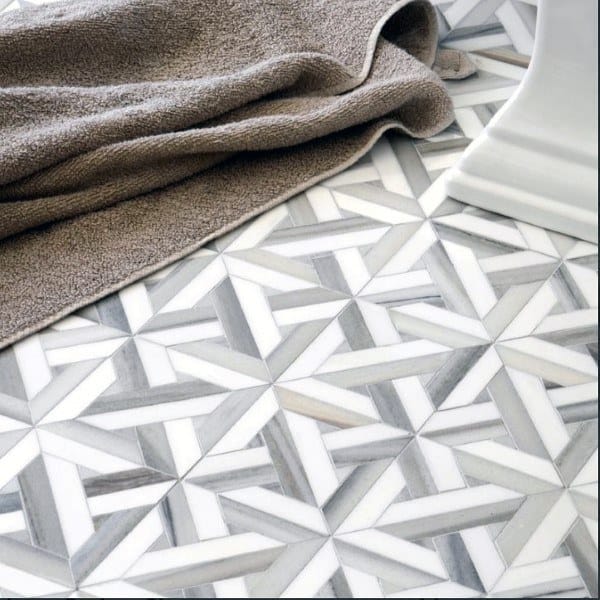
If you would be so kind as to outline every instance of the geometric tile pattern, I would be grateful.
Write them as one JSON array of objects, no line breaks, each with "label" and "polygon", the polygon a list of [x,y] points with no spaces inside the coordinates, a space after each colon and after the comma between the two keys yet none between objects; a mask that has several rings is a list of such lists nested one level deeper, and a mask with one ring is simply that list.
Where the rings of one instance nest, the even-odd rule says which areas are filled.
[{"label": "geometric tile pattern", "polygon": [[434,0],[433,4],[437,6],[441,19],[441,36],[447,44],[470,51],[486,49],[491,49],[495,52],[501,52],[506,57],[511,56],[512,60],[532,55],[535,30],[537,0]]},{"label": "geometric tile pattern", "polygon": [[[165,269],[0,352],[0,597],[476,597],[597,596],[597,246],[462,204],[444,196],[441,176],[516,86],[525,69],[510,58],[473,53],[481,71],[473,78],[448,85],[457,108],[457,122],[443,134],[420,142],[389,134],[360,162]],[[480,27],[472,38],[496,29],[505,3],[457,1],[437,3],[441,13],[459,25],[446,38],[468,44],[469,7],[480,6]]]}]

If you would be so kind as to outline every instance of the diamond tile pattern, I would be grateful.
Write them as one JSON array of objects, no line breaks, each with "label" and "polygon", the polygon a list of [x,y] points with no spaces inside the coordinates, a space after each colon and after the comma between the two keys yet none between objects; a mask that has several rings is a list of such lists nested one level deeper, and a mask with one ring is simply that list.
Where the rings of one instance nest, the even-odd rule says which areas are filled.
[{"label": "diamond tile pattern", "polygon": [[473,78],[449,84],[457,109],[457,124],[435,138],[416,142],[390,134],[357,164],[158,273],[79,312],[0,353],[0,595],[78,597],[452,597],[597,596],[597,246],[458,203],[444,196],[442,175],[518,84],[534,7],[531,2],[458,0],[438,3],[447,42],[473,51],[481,72]]}]

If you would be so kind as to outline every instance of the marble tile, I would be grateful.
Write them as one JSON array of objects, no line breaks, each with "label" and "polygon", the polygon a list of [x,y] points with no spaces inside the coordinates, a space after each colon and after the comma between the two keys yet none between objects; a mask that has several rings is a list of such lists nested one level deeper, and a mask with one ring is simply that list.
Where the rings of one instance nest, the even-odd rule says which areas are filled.
[{"label": "marble tile", "polygon": [[481,70],[472,80],[450,84],[458,121],[434,139],[415,141],[388,134],[357,164],[171,266],[79,312],[0,353],[0,596],[180,597],[597,597],[597,246],[462,204],[444,196],[442,175],[519,84],[531,43],[535,13],[534,1],[438,0],[444,44],[469,50]]}]

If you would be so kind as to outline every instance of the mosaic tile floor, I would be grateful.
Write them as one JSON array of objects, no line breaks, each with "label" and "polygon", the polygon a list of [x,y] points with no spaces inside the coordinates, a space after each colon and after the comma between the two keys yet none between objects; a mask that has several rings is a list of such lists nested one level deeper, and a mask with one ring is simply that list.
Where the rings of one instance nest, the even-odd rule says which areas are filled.
[{"label": "mosaic tile floor", "polygon": [[0,596],[82,597],[594,597],[597,593],[597,246],[457,203],[444,196],[441,176],[515,88],[524,71],[535,12],[531,2],[457,0],[437,3],[444,16],[446,43],[472,51],[481,72],[467,81],[450,83],[458,123],[434,139],[416,142],[390,134],[363,161],[161,272],[75,314],[0,354]]}]

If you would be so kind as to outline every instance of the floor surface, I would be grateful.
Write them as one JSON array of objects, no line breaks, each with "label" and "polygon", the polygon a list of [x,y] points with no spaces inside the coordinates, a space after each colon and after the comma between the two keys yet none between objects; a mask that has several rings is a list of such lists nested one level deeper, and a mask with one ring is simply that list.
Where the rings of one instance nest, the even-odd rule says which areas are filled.
[{"label": "floor surface", "polygon": [[468,81],[450,83],[458,123],[436,138],[416,142],[397,136],[386,136],[361,163],[269,212],[187,258],[0,353],[0,596],[143,597],[589,597],[597,594],[597,246],[448,200],[439,179],[517,86],[531,50],[535,2],[460,0],[436,3],[445,17],[445,44],[471,51],[481,71]]}]

